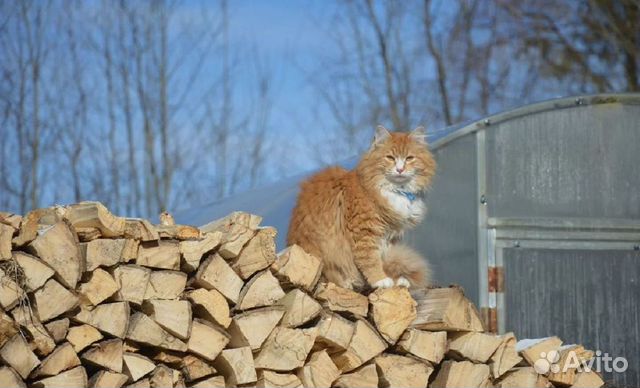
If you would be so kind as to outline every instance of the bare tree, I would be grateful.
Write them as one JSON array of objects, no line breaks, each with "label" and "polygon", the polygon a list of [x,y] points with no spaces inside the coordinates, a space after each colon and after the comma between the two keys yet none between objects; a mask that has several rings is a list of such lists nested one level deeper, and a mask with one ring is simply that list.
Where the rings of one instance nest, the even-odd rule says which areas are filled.
[{"label": "bare tree", "polygon": [[[237,69],[255,66],[251,53],[238,51],[230,44],[227,2],[186,2],[178,0],[98,2],[91,6],[67,0],[53,6],[50,2],[6,2],[0,4],[0,50],[6,54],[0,62],[0,123],[2,127],[0,150],[0,206],[22,212],[45,203],[99,199],[116,211],[134,215],[151,216],[164,209],[189,206],[183,200],[213,200],[261,180],[268,144],[271,104],[271,76],[267,67],[251,84],[235,82]],[[245,111],[233,109],[241,87],[243,96],[251,96],[253,103]]]},{"label": "bare tree", "polygon": [[548,77],[562,81],[571,92],[639,91],[640,86],[640,4],[635,0],[608,1],[590,0],[556,2],[552,1],[534,2],[523,0],[514,2],[500,1],[500,5],[511,19],[509,24],[512,35],[521,55],[537,61],[540,66],[540,71]]}]

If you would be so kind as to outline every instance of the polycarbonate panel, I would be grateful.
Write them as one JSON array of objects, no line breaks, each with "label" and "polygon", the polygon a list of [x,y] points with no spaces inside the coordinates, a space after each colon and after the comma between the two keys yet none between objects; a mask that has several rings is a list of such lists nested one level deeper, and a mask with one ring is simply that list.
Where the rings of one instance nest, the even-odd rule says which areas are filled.
[{"label": "polycarbonate panel", "polygon": [[597,251],[508,248],[504,250],[506,330],[515,332],[517,338],[538,338],[557,335],[567,344],[583,344],[587,349],[604,351],[614,358],[625,357],[628,362],[628,370],[624,373],[604,373],[605,379],[614,382],[615,386],[626,387],[640,387],[640,251]]},{"label": "polycarbonate panel", "polygon": [[578,106],[535,113],[492,125],[487,129],[488,181],[487,195],[490,217],[545,217],[640,218],[640,106],[610,103],[590,106]]},{"label": "polycarbonate panel", "polygon": [[465,292],[474,302],[478,303],[477,217],[476,184],[476,153],[475,136],[471,135],[457,139],[434,152],[438,165],[438,170],[431,189],[427,195],[428,212],[424,222],[406,236],[406,240],[410,245],[416,248],[429,259],[434,271],[434,279],[441,285],[458,284],[464,287]]}]

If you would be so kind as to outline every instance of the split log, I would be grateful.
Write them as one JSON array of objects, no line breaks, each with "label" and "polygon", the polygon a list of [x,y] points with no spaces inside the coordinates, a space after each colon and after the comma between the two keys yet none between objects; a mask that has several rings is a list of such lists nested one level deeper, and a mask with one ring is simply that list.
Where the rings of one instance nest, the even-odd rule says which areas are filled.
[{"label": "split log", "polygon": [[183,351],[187,351],[187,345],[182,341],[167,332],[151,318],[140,312],[136,312],[131,317],[129,321],[128,330],[125,338],[148,345],[170,350]]},{"label": "split log", "polygon": [[189,351],[209,361],[213,361],[226,346],[229,342],[230,339],[228,334],[214,325],[206,321],[198,319],[193,320],[191,334],[187,344],[187,347]]},{"label": "split log", "polygon": [[16,231],[14,227],[1,223],[0,224],[0,260],[7,260],[11,259],[12,255],[12,242],[13,236]]},{"label": "split log", "polygon": [[11,366],[24,380],[40,363],[38,357],[32,352],[28,344],[19,332],[9,340],[8,340],[0,350],[0,358],[6,365]]},{"label": "split log", "polygon": [[151,373],[149,377],[151,387],[156,387],[160,388],[169,387],[173,387],[173,370],[165,365],[158,365]]},{"label": "split log", "polygon": [[188,292],[184,295],[191,303],[194,315],[199,318],[207,320],[213,323],[217,323],[223,327],[227,328],[231,322],[229,307],[228,303],[224,296],[215,289],[207,290],[203,288],[199,288]]},{"label": "split log", "polygon": [[18,326],[13,319],[4,313],[5,312],[0,311],[0,348],[16,334],[18,333]]},{"label": "split log", "polygon": [[412,298],[408,290],[403,287],[395,287],[385,289],[381,288],[376,290],[369,295],[369,301],[371,305],[371,315],[374,323],[379,332],[385,340],[391,344],[395,343],[405,330],[416,318],[416,303]]},{"label": "split log", "polygon": [[314,329],[293,329],[281,327],[276,327],[271,333],[263,345],[260,351],[255,358],[255,364],[256,368],[260,368],[269,369],[277,371],[290,371],[303,366],[306,358],[314,344],[316,334]]},{"label": "split log", "polygon": [[21,377],[10,367],[6,366],[2,366],[4,367],[0,367],[0,386],[10,388],[26,388],[25,384]]},{"label": "split log", "polygon": [[89,380],[88,384],[90,388],[120,388],[127,382],[128,378],[127,376],[121,373],[117,373],[110,371],[106,371],[102,370],[95,373]]},{"label": "split log", "polygon": [[391,354],[383,354],[375,358],[375,364],[379,373],[380,383],[380,387],[386,388],[391,387],[426,387],[428,383],[429,377],[432,373],[434,369],[431,365],[422,361],[409,357]]},{"label": "split log", "polygon": [[379,382],[378,375],[375,364],[368,364],[350,373],[344,374],[342,375],[334,382],[333,387],[340,388],[351,388],[374,387],[379,387]]},{"label": "split log", "polygon": [[228,260],[232,259],[238,256],[245,245],[254,235],[256,231],[238,224],[232,224],[229,229],[223,232],[222,243],[217,252],[224,258]]},{"label": "split log", "polygon": [[99,229],[104,237],[119,237],[123,235],[125,230],[125,218],[114,216],[104,205],[98,202],[82,202],[66,207],[64,217],[75,227],[89,227]]},{"label": "split log", "polygon": [[102,233],[99,229],[91,227],[74,227],[76,233],[80,242],[88,242],[102,237]]},{"label": "split log", "polygon": [[175,241],[160,241],[157,243],[142,243],[139,248],[136,264],[148,267],[172,270],[180,270],[180,252],[179,243]]},{"label": "split log", "polygon": [[18,285],[18,283],[7,274],[6,274],[4,270],[0,269],[0,305],[5,311],[11,309],[17,305],[26,295],[24,290]]},{"label": "split log", "polygon": [[442,360],[447,349],[447,333],[443,331],[437,332],[432,332],[413,329],[408,329],[402,336],[398,342],[398,347],[404,351],[409,353],[419,358],[438,365]]},{"label": "split log", "polygon": [[7,212],[0,212],[0,224],[4,224],[10,226],[12,226],[16,230],[20,228],[20,225],[22,220],[22,216],[13,213]]},{"label": "split log", "polygon": [[200,227],[200,231],[207,232],[219,231],[223,233],[223,242],[218,252],[226,259],[231,259],[237,257],[240,252],[245,245],[254,235],[262,219],[261,217],[242,212],[234,212],[223,218]]},{"label": "split log", "polygon": [[326,387],[331,387],[333,382],[340,376],[340,372],[327,353],[325,349],[314,353],[309,357],[309,361],[301,368],[297,371],[297,375],[306,388],[315,387],[319,388]]},{"label": "split log", "polygon": [[87,282],[81,283],[78,289],[82,301],[86,304],[95,306],[101,303],[116,293],[119,289],[118,284],[110,274],[102,269],[98,268],[91,273]]},{"label": "split log", "polygon": [[179,247],[181,253],[184,260],[181,269],[189,273],[197,270],[203,257],[207,254],[211,252],[220,245],[222,237],[222,233],[218,231],[215,232],[205,233],[202,239],[196,240],[181,241]]},{"label": "split log", "polygon": [[130,309],[127,302],[118,302],[114,303],[102,304],[90,311],[82,308],[81,311],[72,318],[79,322],[88,324],[103,332],[119,338],[124,338],[127,332],[127,328],[129,321]]},{"label": "split log", "polygon": [[462,361],[460,362],[448,360],[443,362],[436,376],[430,386],[436,388],[461,387],[485,387],[490,386],[490,372],[488,365],[478,364],[474,364],[468,361]]},{"label": "split log", "polygon": [[44,286],[34,292],[35,309],[41,322],[46,322],[74,308],[78,305],[78,298],[54,279],[51,279],[46,282]]},{"label": "split log", "polygon": [[77,366],[81,365],[80,360],[70,343],[64,343],[56,348],[52,353],[45,358],[37,369],[32,374],[33,378],[54,376],[62,372]]},{"label": "split log", "polygon": [[53,276],[55,272],[54,270],[39,259],[23,252],[14,252],[12,256],[13,258],[22,269],[25,277],[26,291],[34,291],[43,286],[47,280]]},{"label": "split log", "polygon": [[312,291],[320,278],[322,267],[322,262],[315,257],[307,253],[300,247],[296,245],[292,245],[279,253],[276,261],[271,266],[275,274],[284,285],[292,287],[299,287],[308,292]]},{"label": "split log", "polygon": [[[565,345],[558,349],[557,361],[553,367],[550,370],[547,376],[550,382],[554,384],[554,386],[572,386],[575,382],[577,371],[577,367],[594,357],[594,352],[584,349],[584,347],[579,345]],[[552,357],[554,360],[556,357]]]},{"label": "split log", "polygon": [[166,300],[147,300],[142,306],[142,310],[165,330],[177,337],[184,340],[188,339],[191,328],[192,317],[191,306],[188,301]]},{"label": "split log", "polygon": [[466,359],[478,363],[486,363],[502,343],[502,339],[494,335],[472,332],[450,333],[449,350],[447,354],[450,358],[461,360]]},{"label": "split log", "polygon": [[126,352],[123,355],[123,373],[128,376],[131,381],[136,381],[148,374],[155,369],[155,364],[148,358],[142,355],[134,353]]},{"label": "split log", "polygon": [[412,323],[412,327],[420,329],[436,331],[468,331],[483,332],[484,328],[476,307],[465,297],[461,288],[457,287],[451,287],[447,288],[435,288],[418,290],[412,294],[417,303],[417,319]]},{"label": "split log", "polygon": [[236,309],[241,310],[245,310],[257,307],[269,306],[272,305],[285,296],[284,292],[277,280],[268,269],[257,274],[246,283],[240,292],[237,304]]},{"label": "split log", "polygon": [[252,214],[244,212],[236,211],[222,218],[213,221],[200,227],[200,231],[211,232],[216,231],[227,232],[233,224],[237,224],[242,225],[252,230],[256,230],[259,226],[262,220],[262,217]]},{"label": "split log", "polygon": [[143,302],[151,274],[151,270],[145,267],[134,265],[121,265],[114,269],[113,274],[114,278],[119,289],[115,299],[122,301],[127,301],[139,305]]},{"label": "split log", "polygon": [[46,263],[56,272],[58,280],[65,286],[70,289],[74,289],[79,281],[84,267],[82,258],[77,243],[77,238],[66,223],[59,222],[45,230],[32,241],[27,248],[32,253],[33,253]]},{"label": "split log", "polygon": [[129,262],[133,260],[137,259],[140,244],[140,240],[130,239],[125,239],[125,243],[122,251],[121,258],[121,262]]},{"label": "split log", "polygon": [[193,240],[201,238],[201,233],[199,229],[195,227],[187,225],[165,225],[159,224],[161,225],[155,225],[155,229],[157,230],[158,234],[161,239],[186,240]]},{"label": "split log", "polygon": [[189,355],[184,356],[182,366],[182,372],[187,382],[198,380],[205,377],[211,376],[217,372],[215,368],[211,365],[198,357],[189,354]]},{"label": "split log", "polygon": [[16,228],[9,225],[3,224],[5,223],[0,223],[0,260],[7,260],[11,259],[12,255],[12,241],[13,237],[16,232]]},{"label": "split log", "polygon": [[152,357],[152,359],[156,364],[161,363],[171,367],[172,368],[180,368],[182,365],[184,353],[180,352],[158,349],[160,350],[156,350]]},{"label": "split log", "polygon": [[489,364],[493,378],[497,379],[509,370],[520,363],[522,359],[518,354],[516,350],[516,339],[513,333],[507,333],[499,337],[503,341],[496,351],[489,360]]},{"label": "split log", "polygon": [[213,254],[208,257],[200,266],[194,278],[194,285],[210,290],[210,289],[216,289],[229,300],[234,303],[238,302],[240,291],[244,284],[242,280],[225,261],[219,254]]},{"label": "split log", "polygon": [[224,376],[226,384],[229,386],[236,387],[242,384],[248,384],[256,382],[257,378],[252,352],[250,347],[242,347],[240,348],[223,350],[217,358],[214,363],[215,368]]},{"label": "split log", "polygon": [[522,358],[524,358],[530,366],[535,366],[535,362],[544,357],[542,353],[548,354],[552,351],[558,351],[563,342],[559,338],[554,336],[555,337],[549,337],[537,339],[522,339],[516,343],[516,350]]},{"label": "split log", "polygon": [[237,257],[233,261],[231,266],[242,279],[246,280],[255,273],[269,267],[277,259],[276,252],[275,238],[277,233],[273,227],[260,228],[255,235],[246,245]]},{"label": "split log", "polygon": [[[55,213],[55,210],[46,208],[48,209],[36,209],[27,213],[27,215],[21,219],[18,235],[12,240],[12,245],[16,247],[23,247],[35,240],[38,234],[41,219],[48,215]],[[54,223],[60,221],[58,218]]]},{"label": "split log", "polygon": [[144,296],[144,300],[155,299],[168,299],[166,300],[177,299],[182,294],[186,286],[187,280],[187,274],[178,271],[166,270],[162,270],[158,271],[152,271],[150,274],[149,281]]},{"label": "split log", "polygon": [[91,271],[102,266],[107,267],[112,266],[122,261],[123,252],[127,240],[123,239],[98,239],[85,243],[81,244],[86,263],[86,271]]},{"label": "split log", "polygon": [[504,376],[499,380],[495,386],[498,388],[518,388],[522,387],[541,388],[545,388],[550,386],[549,380],[543,375],[539,374],[531,367],[522,367],[513,369],[504,374]]},{"label": "split log", "polygon": [[113,339],[94,344],[82,354],[80,357],[83,361],[101,368],[105,368],[118,373],[122,373],[123,355],[123,343],[121,339]]},{"label": "split log", "polygon": [[124,237],[129,239],[133,239],[144,242],[157,241],[160,239],[159,235],[155,228],[151,223],[146,220],[142,219],[130,218],[125,219],[125,226]]},{"label": "split log", "polygon": [[318,348],[325,348],[329,350],[333,353],[337,351],[343,351],[348,348],[355,330],[355,324],[352,322],[335,313],[323,311],[322,317],[316,326],[317,331],[316,346]]},{"label": "split log", "polygon": [[75,352],[78,353],[93,343],[102,339],[103,337],[101,333],[95,328],[87,324],[85,324],[80,326],[76,326],[69,328],[68,333],[66,337],[67,341],[72,345]]},{"label": "split log", "polygon": [[340,287],[332,283],[320,283],[317,288],[314,296],[324,307],[336,312],[346,312],[358,317],[366,317],[368,312],[369,304],[367,297],[352,290]]},{"label": "split log", "polygon": [[284,297],[279,300],[277,304],[285,308],[286,312],[282,320],[281,325],[287,327],[297,327],[306,323],[318,316],[322,310],[322,306],[303,291],[297,288],[288,292]]},{"label": "split log", "polygon": [[29,306],[26,303],[15,308],[11,313],[15,322],[26,330],[31,335],[30,343],[33,350],[40,356],[45,356],[51,353],[54,349],[56,345],[54,339],[49,334],[45,328],[38,319],[36,313],[33,313]]},{"label": "split log", "polygon": [[59,374],[55,376],[49,377],[35,382],[31,385],[36,388],[67,388],[71,387],[78,388],[86,388],[88,385],[87,375],[84,367],[79,366]]},{"label": "split log", "polygon": [[230,337],[229,346],[234,348],[248,346],[253,350],[258,350],[285,314],[285,310],[279,306],[271,306],[248,311],[234,316],[228,330]]},{"label": "split log", "polygon": [[191,385],[191,388],[224,388],[226,387],[225,383],[224,378],[223,376],[213,376],[215,377],[210,377],[200,381]]},{"label": "split log", "polygon": [[605,385],[605,384],[602,378],[597,372],[593,371],[584,371],[577,373],[576,378],[571,388],[599,388]]},{"label": "split log", "polygon": [[51,321],[44,325],[47,331],[56,344],[60,343],[66,338],[69,328],[69,318],[63,318],[62,319]]},{"label": "split log", "polygon": [[295,374],[284,373],[280,373],[268,370],[258,370],[258,380],[256,384],[256,388],[303,388],[302,382],[299,379]]},{"label": "split log", "polygon": [[387,348],[387,344],[385,341],[369,323],[364,320],[360,319],[356,322],[354,332],[348,348],[343,352],[338,353],[332,357],[334,362],[342,372],[349,372],[377,356]]}]

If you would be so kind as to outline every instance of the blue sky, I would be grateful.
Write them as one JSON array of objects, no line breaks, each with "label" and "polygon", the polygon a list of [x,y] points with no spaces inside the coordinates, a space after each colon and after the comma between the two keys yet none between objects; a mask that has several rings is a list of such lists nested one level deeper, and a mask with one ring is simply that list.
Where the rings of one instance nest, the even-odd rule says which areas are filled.
[{"label": "blue sky", "polygon": [[319,2],[294,0],[264,1],[241,0],[230,2],[230,16],[229,35],[231,45],[240,50],[250,50],[255,46],[264,55],[273,68],[275,79],[275,92],[274,120],[285,135],[297,134],[296,123],[309,116],[308,109],[317,103],[316,98],[307,79],[309,72],[318,66],[317,59],[335,52],[335,45],[327,35],[328,26],[335,11],[334,3],[330,1]]}]

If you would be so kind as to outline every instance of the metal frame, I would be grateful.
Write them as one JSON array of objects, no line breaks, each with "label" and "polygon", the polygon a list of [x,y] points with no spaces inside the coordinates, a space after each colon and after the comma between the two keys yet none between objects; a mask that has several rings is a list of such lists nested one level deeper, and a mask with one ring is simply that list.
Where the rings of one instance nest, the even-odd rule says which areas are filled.
[{"label": "metal frame", "polygon": [[[546,218],[542,219],[528,218],[487,218],[487,239],[488,255],[496,268],[504,268],[503,252],[505,248],[524,248],[606,250],[640,250],[640,221],[605,219]],[[504,292],[495,292],[493,296],[489,298],[489,302],[495,301],[497,320],[497,330],[500,334],[505,332],[505,326],[506,310]]]},{"label": "metal frame", "polygon": [[553,99],[520,107],[486,117],[486,118],[448,127],[438,132],[446,133],[444,135],[431,142],[431,149],[437,149],[449,143],[458,138],[484,129],[491,125],[497,124],[517,118],[543,112],[580,106],[587,106],[617,103],[625,105],[640,105],[640,93],[612,93],[608,94],[586,95]]},{"label": "metal frame", "polygon": [[640,250],[640,223],[628,220],[576,219],[533,219],[493,218],[488,214],[487,197],[487,154],[486,131],[498,124],[521,117],[549,111],[606,104],[640,105],[640,93],[609,94],[589,95],[554,99],[529,105],[493,115],[483,119],[445,128],[442,132],[444,135],[431,142],[431,149],[436,150],[459,138],[468,135],[474,135],[476,143],[477,200],[476,204],[478,227],[478,257],[479,303],[482,310],[486,311],[485,318],[489,327],[504,333],[505,311],[504,293],[499,288],[503,280],[495,278],[502,276],[503,260],[503,249],[509,247],[563,249],[633,249]]},{"label": "metal frame", "polygon": [[[478,272],[479,300],[481,308],[487,308],[487,314],[484,321],[491,322],[491,311],[496,308],[495,300],[491,301],[491,294],[489,291],[489,283],[488,268],[495,266],[490,264],[490,257],[494,257],[488,251],[489,242],[487,224],[488,216],[486,202],[487,177],[486,136],[486,132],[483,130],[475,133],[476,144],[477,192],[476,200],[478,236],[477,242],[478,262]],[[488,327],[492,326],[488,323]]]}]

